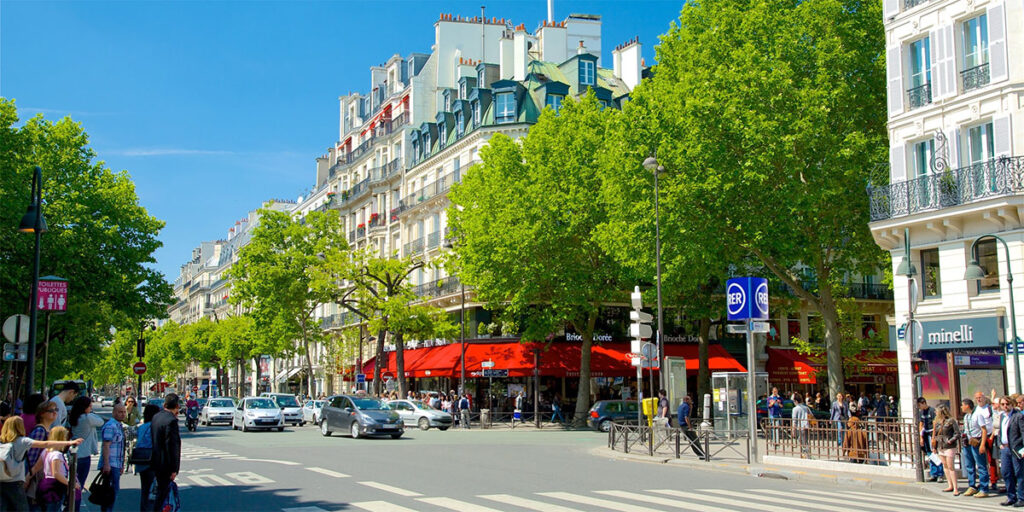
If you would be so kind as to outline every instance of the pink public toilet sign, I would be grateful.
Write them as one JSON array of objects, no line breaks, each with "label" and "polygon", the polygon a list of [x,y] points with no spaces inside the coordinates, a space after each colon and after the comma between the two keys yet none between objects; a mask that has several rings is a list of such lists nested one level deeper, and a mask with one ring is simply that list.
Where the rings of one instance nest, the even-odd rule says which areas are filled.
[{"label": "pink public toilet sign", "polygon": [[65,312],[67,309],[68,295],[68,281],[64,279],[54,276],[47,276],[39,279],[38,284],[38,301],[37,305],[39,311],[44,311]]}]

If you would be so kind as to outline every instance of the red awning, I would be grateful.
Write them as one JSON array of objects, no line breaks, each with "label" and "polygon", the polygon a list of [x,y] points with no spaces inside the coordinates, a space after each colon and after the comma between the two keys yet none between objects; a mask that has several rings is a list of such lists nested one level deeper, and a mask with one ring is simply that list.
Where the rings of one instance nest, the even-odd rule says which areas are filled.
[{"label": "red awning", "polygon": [[794,350],[783,350],[767,347],[768,359],[766,370],[769,375],[769,382],[773,384],[817,384],[816,374],[817,370],[805,356]]}]

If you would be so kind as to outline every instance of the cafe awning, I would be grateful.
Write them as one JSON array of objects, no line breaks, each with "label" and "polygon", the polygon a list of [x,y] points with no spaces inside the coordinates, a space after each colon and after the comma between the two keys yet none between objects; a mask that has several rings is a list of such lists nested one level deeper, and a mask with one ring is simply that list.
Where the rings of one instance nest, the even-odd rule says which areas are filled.
[{"label": "cafe awning", "polygon": [[[768,347],[767,352],[769,357],[766,369],[769,375],[769,382],[773,384],[817,384],[816,373],[827,366],[826,355],[803,355],[794,350],[779,349]],[[852,357],[857,371],[845,377],[855,377],[859,375],[874,375],[895,374],[897,370],[897,356],[895,351],[864,351]]]}]

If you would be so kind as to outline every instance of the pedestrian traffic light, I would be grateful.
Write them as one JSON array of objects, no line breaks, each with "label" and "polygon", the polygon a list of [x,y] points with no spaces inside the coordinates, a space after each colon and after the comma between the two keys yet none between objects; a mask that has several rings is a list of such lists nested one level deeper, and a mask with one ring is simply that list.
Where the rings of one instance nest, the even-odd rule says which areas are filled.
[{"label": "pedestrian traffic light", "polygon": [[630,336],[636,339],[651,339],[653,332],[650,324],[653,319],[651,314],[642,311],[642,295],[637,285],[631,295],[631,301],[633,309],[630,313],[630,318],[631,322],[630,329]]},{"label": "pedestrian traffic light", "polygon": [[929,362],[925,360],[912,360],[912,372],[914,376],[919,376],[928,374],[930,371]]}]

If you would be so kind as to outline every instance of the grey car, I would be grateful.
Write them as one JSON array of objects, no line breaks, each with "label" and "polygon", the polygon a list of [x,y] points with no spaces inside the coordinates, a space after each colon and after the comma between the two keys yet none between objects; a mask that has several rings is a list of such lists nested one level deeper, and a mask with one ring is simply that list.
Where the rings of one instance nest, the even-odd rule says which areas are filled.
[{"label": "grey car", "polygon": [[439,410],[419,400],[393,400],[388,403],[389,408],[397,413],[406,425],[415,425],[421,430],[427,430],[431,427],[435,427],[443,431],[451,427],[453,423],[453,418],[449,413]]},{"label": "grey car", "polygon": [[387,404],[375,398],[344,395],[337,395],[328,398],[321,410],[320,427],[322,436],[330,436],[333,431],[347,432],[354,438],[370,436],[390,436],[396,440],[403,435],[405,427],[404,423],[397,413],[389,408]]},{"label": "grey car", "polygon": [[235,401],[230,398],[211,398],[202,408],[199,419],[202,425],[210,425],[217,423],[231,424],[233,420],[233,414],[236,407]]},{"label": "grey car", "polygon": [[244,433],[254,429],[265,429],[269,430],[275,428],[279,431],[284,431],[285,423],[282,412],[272,399],[265,397],[246,397],[240,401],[233,413],[232,429],[240,428]]}]

